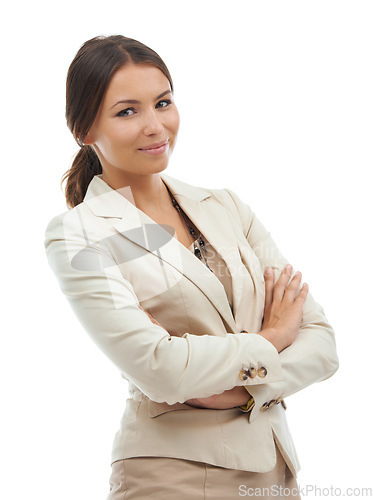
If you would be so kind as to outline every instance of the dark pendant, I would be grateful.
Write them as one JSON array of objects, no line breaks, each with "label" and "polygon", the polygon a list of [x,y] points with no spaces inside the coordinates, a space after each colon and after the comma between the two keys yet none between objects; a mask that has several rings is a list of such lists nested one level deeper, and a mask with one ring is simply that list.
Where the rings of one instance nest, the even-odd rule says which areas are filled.
[{"label": "dark pendant", "polygon": [[201,260],[202,260],[202,256],[199,248],[195,245],[194,248],[194,252],[197,257]]},{"label": "dark pendant", "polygon": [[[175,199],[170,191],[166,185],[172,200],[172,202],[174,206],[177,210],[182,219],[189,230],[190,233],[195,240],[197,240],[197,237],[194,230],[184,219],[181,208]],[[200,250],[194,241],[194,253],[202,262],[202,255]],[[201,236],[200,234],[198,242],[205,256],[206,253],[205,244]],[[212,272],[214,272],[209,266],[205,257],[205,263],[208,269]]]}]

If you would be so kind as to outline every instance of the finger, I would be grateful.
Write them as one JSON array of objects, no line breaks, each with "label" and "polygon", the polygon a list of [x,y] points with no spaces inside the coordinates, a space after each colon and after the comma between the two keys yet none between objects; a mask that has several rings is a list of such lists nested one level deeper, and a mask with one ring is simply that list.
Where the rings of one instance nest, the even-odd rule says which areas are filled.
[{"label": "finger", "polygon": [[309,287],[307,283],[303,283],[303,284],[299,293],[295,300],[296,301],[302,303],[304,303],[307,297],[309,291]]},{"label": "finger", "polygon": [[285,291],[284,295],[283,300],[288,303],[293,303],[298,294],[300,282],[301,282],[302,274],[300,271],[297,271],[292,278],[286,288]]},{"label": "finger", "polygon": [[271,267],[267,267],[264,274],[265,290],[265,308],[270,307],[272,303],[272,298],[274,283],[274,273],[272,268]]},{"label": "finger", "polygon": [[274,273],[272,269],[273,268],[268,267],[265,272],[264,274],[265,284],[265,297],[264,316],[268,312],[272,304],[273,297],[274,279]]},{"label": "finger", "polygon": [[276,283],[274,286],[273,297],[273,301],[281,302],[282,301],[285,290],[292,272],[292,266],[289,264],[284,267],[284,268],[281,273],[281,274]]},{"label": "finger", "polygon": [[146,313],[149,318],[153,323],[157,323],[157,322],[149,312],[145,310],[142,306],[139,305],[138,307],[144,312]]},{"label": "finger", "polygon": [[140,305],[138,305],[139,308],[148,315],[149,318],[150,316],[150,314]]},{"label": "finger", "polygon": [[194,398],[187,400],[183,403],[186,404],[187,404],[191,406],[195,407],[199,406],[197,404],[197,400]]}]

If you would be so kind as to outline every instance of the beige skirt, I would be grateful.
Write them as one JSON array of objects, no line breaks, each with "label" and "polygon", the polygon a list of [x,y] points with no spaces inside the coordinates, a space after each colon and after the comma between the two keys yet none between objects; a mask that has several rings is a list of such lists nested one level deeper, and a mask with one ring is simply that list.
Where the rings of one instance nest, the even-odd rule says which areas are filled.
[{"label": "beige skirt", "polygon": [[277,462],[275,467],[272,471],[264,473],[251,472],[220,467],[202,462],[171,458],[155,457],[140,457],[118,460],[112,464],[112,472],[110,478],[110,492],[106,500],[144,500],[148,499],[163,500],[227,500],[251,497],[265,499],[300,499],[297,482],[284,460],[276,445]]}]

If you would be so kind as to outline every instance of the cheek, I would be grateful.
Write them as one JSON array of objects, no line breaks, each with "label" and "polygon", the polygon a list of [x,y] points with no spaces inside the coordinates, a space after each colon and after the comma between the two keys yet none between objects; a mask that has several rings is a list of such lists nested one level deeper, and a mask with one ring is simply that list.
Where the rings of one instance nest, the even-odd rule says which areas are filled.
[{"label": "cheek", "polygon": [[135,142],[136,138],[136,132],[133,128],[124,125],[124,124],[119,123],[114,126],[112,126],[104,132],[98,144],[101,149],[103,153],[105,151],[109,154],[113,154],[123,152],[125,152],[127,148],[131,148]]},{"label": "cheek", "polygon": [[174,134],[176,135],[178,131],[180,123],[180,118],[179,113],[176,107],[175,107],[172,114],[170,114],[169,119],[168,128],[173,131]]}]

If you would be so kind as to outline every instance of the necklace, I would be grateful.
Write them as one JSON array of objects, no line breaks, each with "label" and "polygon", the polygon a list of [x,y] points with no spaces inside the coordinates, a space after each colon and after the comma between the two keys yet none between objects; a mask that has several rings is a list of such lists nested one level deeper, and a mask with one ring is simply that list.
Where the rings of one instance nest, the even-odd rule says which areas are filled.
[{"label": "necklace", "polygon": [[[174,207],[175,207],[188,230],[194,239],[193,246],[194,250],[194,254],[202,261],[203,257],[205,264],[212,273],[213,271],[209,266],[206,257],[206,252],[205,243],[202,237],[201,232],[198,238],[197,237],[194,230],[187,221],[185,217],[184,218],[184,213],[180,206],[167,186],[166,186],[171,198]],[[199,247],[196,245],[196,240],[198,241]]]},{"label": "necklace", "polygon": [[[184,212],[183,211],[175,199],[173,195],[167,186],[166,186],[171,198],[173,205],[177,210],[180,216],[184,223],[187,227],[190,233],[194,239],[193,245],[194,249],[194,253],[201,261],[203,255],[204,260],[207,267],[211,272],[215,272],[209,266],[207,262],[206,255],[205,243],[200,232],[198,239],[193,228],[189,225],[187,221],[184,217]],[[232,304],[228,301],[231,311],[233,317],[234,317],[234,313]],[[196,239],[198,242],[200,247],[199,249],[196,243]],[[202,253],[201,252],[200,248],[202,249]]]}]

